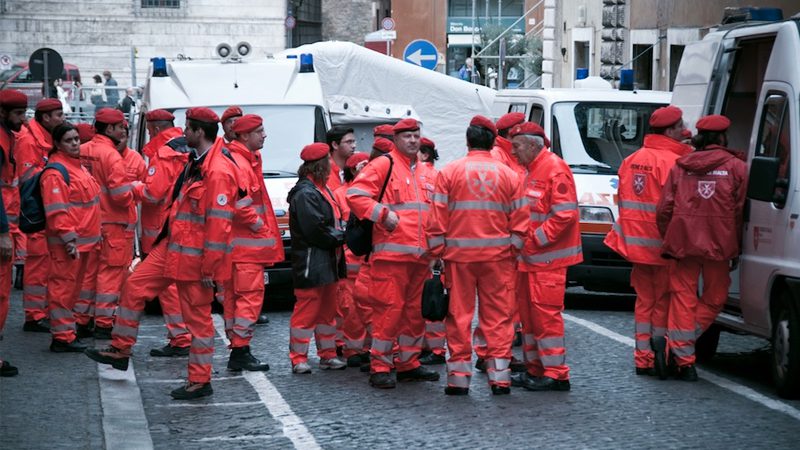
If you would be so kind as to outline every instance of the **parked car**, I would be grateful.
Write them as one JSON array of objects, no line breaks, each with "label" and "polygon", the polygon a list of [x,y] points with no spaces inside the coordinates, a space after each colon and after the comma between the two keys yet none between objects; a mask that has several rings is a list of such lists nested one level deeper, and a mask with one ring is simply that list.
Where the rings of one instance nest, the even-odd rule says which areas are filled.
[{"label": "parked car", "polygon": [[[21,91],[27,95],[30,107],[34,107],[37,102],[43,98],[43,81],[34,81],[27,62],[20,62],[14,64],[10,69],[0,72],[0,89],[16,89]],[[61,78],[63,82],[62,87],[67,94],[67,102],[73,99],[75,83],[81,84],[81,79],[80,72],[77,66],[65,63]]]}]

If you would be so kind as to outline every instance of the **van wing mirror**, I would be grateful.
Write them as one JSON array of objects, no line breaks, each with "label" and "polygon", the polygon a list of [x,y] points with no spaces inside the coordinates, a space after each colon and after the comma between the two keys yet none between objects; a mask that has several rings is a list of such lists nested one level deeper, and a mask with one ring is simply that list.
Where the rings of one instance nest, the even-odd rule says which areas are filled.
[{"label": "van wing mirror", "polygon": [[773,157],[755,156],[751,162],[747,191],[747,197],[751,199],[767,202],[776,202],[775,193],[777,185],[777,180],[779,168],[779,158]]}]

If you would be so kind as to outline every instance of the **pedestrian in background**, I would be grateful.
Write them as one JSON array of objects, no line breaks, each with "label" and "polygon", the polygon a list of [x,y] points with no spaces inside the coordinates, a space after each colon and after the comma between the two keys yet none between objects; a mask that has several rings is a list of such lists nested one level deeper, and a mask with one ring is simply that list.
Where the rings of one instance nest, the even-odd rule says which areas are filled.
[{"label": "pedestrian in background", "polygon": [[106,87],[106,93],[107,103],[109,107],[116,108],[118,105],[120,98],[119,92],[117,89],[118,83],[112,76],[110,71],[107,70],[103,72],[103,77],[105,80],[104,86]]},{"label": "pedestrian in background", "polygon": [[135,95],[135,88],[129,86],[126,90],[126,94],[117,107],[119,109],[127,116],[130,117],[130,115],[136,102],[134,95]]},{"label": "pedestrian in background", "polygon": [[104,90],[103,80],[100,75],[93,75],[94,86],[90,92],[90,102],[94,105],[96,110],[106,106],[107,102],[108,104],[105,88]]},{"label": "pedestrian in background", "polygon": [[231,142],[236,138],[236,134],[232,129],[233,125],[237,119],[243,115],[242,109],[238,106],[228,106],[223,113],[220,119],[223,131],[223,137],[226,143]]},{"label": "pedestrian in background", "polygon": [[343,185],[344,179],[343,174],[347,160],[356,150],[356,141],[354,129],[340,126],[335,126],[326,133],[326,141],[330,148],[331,168],[331,174],[328,180],[328,186],[333,192]]}]

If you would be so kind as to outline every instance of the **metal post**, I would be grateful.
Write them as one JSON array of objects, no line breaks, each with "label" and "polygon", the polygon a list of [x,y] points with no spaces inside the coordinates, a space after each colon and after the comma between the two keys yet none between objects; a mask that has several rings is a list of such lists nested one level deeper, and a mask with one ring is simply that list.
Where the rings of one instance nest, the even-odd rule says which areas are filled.
[{"label": "metal post", "polygon": [[49,74],[48,59],[49,53],[46,49],[43,52],[43,67],[44,71],[43,78],[43,83],[44,88],[43,97],[46,98],[50,98]]},{"label": "metal post", "polygon": [[[286,27],[287,37],[287,48],[293,48],[293,28],[290,28]],[[287,16],[293,16],[292,1],[293,0],[289,0],[291,1],[287,2],[288,7],[288,11]]]},{"label": "metal post", "polygon": [[131,46],[131,85],[135,87],[137,86],[136,71],[136,50],[134,46]]},{"label": "metal post", "polygon": [[502,10],[502,0],[498,0],[498,24],[501,24]]},{"label": "metal post", "polygon": [[476,0],[472,0],[472,18],[471,41],[471,57],[473,64],[471,71],[471,82],[474,83],[477,81],[476,73],[475,58],[475,39],[476,17]]},{"label": "metal post", "polygon": [[504,65],[506,57],[506,39],[504,38],[500,40],[499,51],[498,76],[498,90],[502,90],[504,87]]}]

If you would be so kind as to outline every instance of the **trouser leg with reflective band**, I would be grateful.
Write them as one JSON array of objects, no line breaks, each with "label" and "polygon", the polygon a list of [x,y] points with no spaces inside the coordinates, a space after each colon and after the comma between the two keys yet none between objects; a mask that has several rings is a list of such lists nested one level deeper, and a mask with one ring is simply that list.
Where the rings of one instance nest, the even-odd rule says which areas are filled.
[{"label": "trouser leg with reflective band", "polygon": [[697,338],[712,325],[718,315],[722,310],[727,300],[729,287],[731,282],[728,261],[704,261],[702,269],[703,285],[702,293],[699,299],[696,312],[696,334]]},{"label": "trouser leg with reflective band", "polygon": [[230,341],[230,348],[248,346],[255,330],[255,325],[262,307],[264,295],[264,283],[263,266],[259,264],[239,263],[233,263],[233,269],[232,278],[224,283],[224,316],[226,333]]},{"label": "trouser leg with reflective band", "polygon": [[336,333],[335,325],[336,303],[336,298],[338,287],[337,283],[330,283],[322,286],[311,288],[294,288],[296,301],[290,321],[290,350],[289,354],[292,364],[295,365],[308,360],[308,352],[311,336],[315,337],[318,355],[320,359],[330,359],[336,357],[335,339]]},{"label": "trouser leg with reflective band", "polygon": [[353,308],[352,293],[352,285],[354,281],[347,278],[337,281],[337,310],[335,316],[336,338],[336,346],[341,347],[345,346],[344,335],[344,324],[347,316],[350,315]]},{"label": "trouser leg with reflective band", "polygon": [[47,280],[50,263],[46,240],[43,232],[30,235],[27,240],[27,247],[28,251],[25,261],[25,269],[23,273],[23,305],[26,321],[36,321],[47,317]]},{"label": "trouser leg with reflective band", "polygon": [[635,320],[635,339],[634,360],[637,368],[650,368],[654,366],[654,354],[650,344],[650,338],[654,335],[664,336],[666,323],[664,322],[669,303],[669,266],[665,265],[661,266],[640,264],[633,264],[631,275],[631,285],[635,290],[637,295],[634,314]]},{"label": "trouser leg with reflective band", "polygon": [[102,327],[113,327],[113,317],[117,306],[119,302],[120,292],[128,273],[128,269],[133,258],[133,243],[134,235],[132,231],[126,231],[126,226],[117,224],[103,224],[102,229],[103,238],[98,266],[95,302],[95,325]]},{"label": "trouser leg with reflective band", "polygon": [[423,350],[429,351],[437,355],[445,356],[446,325],[444,321],[430,322],[432,321],[425,321],[425,332],[423,344]]},{"label": "trouser leg with reflective band", "polygon": [[362,309],[358,307],[357,302],[354,295],[356,283],[356,276],[349,277],[343,281],[342,279],[339,294],[350,297],[349,302],[351,306],[342,324],[342,337],[344,345],[343,356],[347,358],[365,352],[366,329],[364,321],[362,317]]},{"label": "trouser leg with reflective band", "polygon": [[174,347],[189,347],[191,343],[191,335],[188,330],[182,316],[181,308],[176,284],[173,282],[157,296],[160,303],[170,345]]},{"label": "trouser leg with reflective band", "polygon": [[1,337],[8,314],[10,306],[11,277],[13,265],[11,261],[6,262],[0,262],[0,283],[3,283],[0,286],[0,337]]},{"label": "trouser leg with reflective band", "polygon": [[[566,279],[566,268],[547,271],[527,272],[527,287],[529,298],[523,300],[519,304],[526,344],[525,352],[527,369],[530,374],[536,376],[545,376],[559,380],[569,380],[569,368],[566,363],[566,353],[562,312],[564,307],[564,299]],[[524,290],[518,285],[518,291]]]},{"label": "trouser leg with reflective band", "polygon": [[[421,299],[423,284],[430,274],[427,264],[408,262],[382,261],[372,261],[371,285],[373,308],[373,336],[371,352],[371,369],[372,373],[389,372],[393,366],[399,371],[410,371],[420,366],[418,359],[421,349],[424,332],[424,320],[421,315]],[[396,341],[398,357],[393,361],[394,345]]]},{"label": "trouser leg with reflective band", "polygon": [[213,289],[204,287],[200,281],[176,281],[183,318],[192,336],[188,365],[188,381],[192,383],[210,383],[213,362],[215,330],[211,315],[211,306],[214,296]]},{"label": "trouser leg with reflective band", "polygon": [[72,259],[61,246],[50,250],[50,258],[51,262],[47,284],[48,288],[47,296],[51,333],[54,339],[66,343],[74,341],[76,337],[75,322],[73,311],[75,300],[82,285],[83,278],[88,269],[91,254],[97,251],[81,252],[78,259]]},{"label": "trouser leg with reflective band", "polygon": [[86,271],[79,292],[74,308],[75,318],[77,323],[83,325],[87,325],[94,317],[95,300],[99,258],[99,247],[97,251],[91,252],[88,256]]},{"label": "trouser leg with reflective band", "polygon": [[[174,285],[173,280],[163,277],[166,260],[166,240],[151,251],[147,258],[137,265],[134,271],[127,279],[123,287],[116,319],[112,332],[112,346],[121,350],[129,350],[136,343],[140,319],[145,307],[145,302],[151,300]],[[176,300],[173,305],[168,301],[169,295],[161,298],[162,308],[165,320],[174,315],[176,307],[180,312],[180,305]],[[173,291],[177,294],[177,290]]]},{"label": "trouser leg with reflective band", "polygon": [[13,242],[13,258],[15,264],[20,264],[25,262],[28,254],[27,241],[28,243],[28,236],[17,228],[16,230],[12,230],[10,234]]}]

